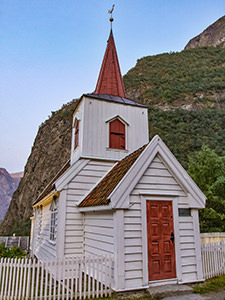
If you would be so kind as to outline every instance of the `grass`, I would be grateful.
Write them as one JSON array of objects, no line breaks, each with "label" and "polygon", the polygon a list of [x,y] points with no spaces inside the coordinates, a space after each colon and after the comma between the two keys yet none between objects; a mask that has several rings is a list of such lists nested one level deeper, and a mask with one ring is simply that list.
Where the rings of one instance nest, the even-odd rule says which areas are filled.
[{"label": "grass", "polygon": [[204,294],[210,292],[217,292],[220,290],[225,290],[225,275],[223,275],[216,278],[206,280],[205,282],[193,285],[192,288],[193,288],[195,293],[202,294]]}]

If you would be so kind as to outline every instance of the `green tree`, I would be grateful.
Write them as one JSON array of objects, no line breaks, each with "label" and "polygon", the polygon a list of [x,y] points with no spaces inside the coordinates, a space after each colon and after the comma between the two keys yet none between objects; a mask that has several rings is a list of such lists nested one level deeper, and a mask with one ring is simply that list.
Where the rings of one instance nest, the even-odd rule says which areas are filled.
[{"label": "green tree", "polygon": [[207,197],[206,205],[205,209],[200,211],[200,228],[201,232],[221,232],[225,231],[225,160],[223,157],[219,157],[215,152],[206,146],[202,146],[201,151],[198,152],[189,157],[188,173],[194,180]]}]

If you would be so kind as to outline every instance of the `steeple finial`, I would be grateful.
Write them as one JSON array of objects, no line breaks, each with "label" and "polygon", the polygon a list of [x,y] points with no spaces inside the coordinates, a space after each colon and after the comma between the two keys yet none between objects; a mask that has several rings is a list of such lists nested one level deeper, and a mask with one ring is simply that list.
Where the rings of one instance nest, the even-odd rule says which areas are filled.
[{"label": "steeple finial", "polygon": [[112,9],[107,12],[110,14],[111,14],[111,16],[109,20],[111,23],[111,30],[112,28],[112,23],[114,20],[112,16],[112,14],[114,10],[115,4],[113,4]]}]

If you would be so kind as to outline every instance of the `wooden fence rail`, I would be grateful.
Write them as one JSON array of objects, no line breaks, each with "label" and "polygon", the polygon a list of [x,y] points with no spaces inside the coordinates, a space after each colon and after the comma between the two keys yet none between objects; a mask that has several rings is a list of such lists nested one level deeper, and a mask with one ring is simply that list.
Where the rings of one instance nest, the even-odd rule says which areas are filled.
[{"label": "wooden fence rail", "polygon": [[0,260],[0,300],[43,300],[51,299],[55,300],[68,299],[96,298],[105,296],[106,297],[111,295],[112,261],[112,257],[108,255],[99,257],[93,256],[83,256],[67,258],[60,261],[43,262],[43,263],[34,259],[10,259],[4,258]]},{"label": "wooden fence rail", "polygon": [[202,260],[203,270],[203,275],[205,279],[216,277],[220,275],[221,275],[225,274],[225,242],[221,240],[221,242],[202,244],[201,247]]}]

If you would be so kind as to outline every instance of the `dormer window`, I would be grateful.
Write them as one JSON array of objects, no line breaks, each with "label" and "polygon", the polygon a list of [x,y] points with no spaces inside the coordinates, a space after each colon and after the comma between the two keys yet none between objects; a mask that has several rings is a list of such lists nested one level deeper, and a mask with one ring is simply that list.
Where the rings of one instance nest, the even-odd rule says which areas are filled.
[{"label": "dormer window", "polygon": [[78,147],[79,143],[79,120],[76,120],[75,125],[74,141],[74,150]]},{"label": "dormer window", "polygon": [[123,123],[118,119],[115,119],[109,123],[109,148],[118,149],[125,149],[125,124]]}]

